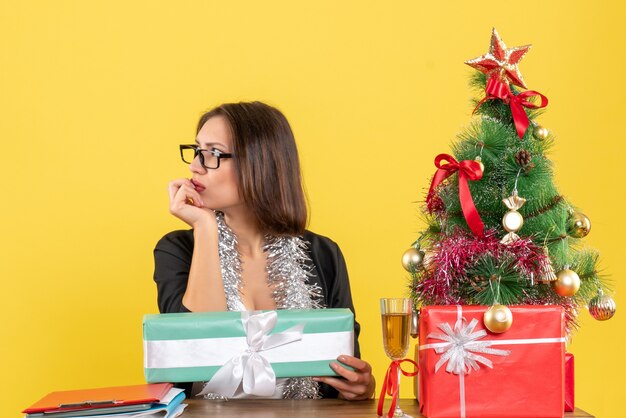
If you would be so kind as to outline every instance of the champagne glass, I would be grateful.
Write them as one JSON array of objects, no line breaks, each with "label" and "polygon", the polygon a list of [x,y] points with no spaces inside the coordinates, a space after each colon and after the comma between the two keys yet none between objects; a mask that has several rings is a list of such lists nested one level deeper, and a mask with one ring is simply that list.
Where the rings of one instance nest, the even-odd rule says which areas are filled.
[{"label": "champagne glass", "polygon": [[[382,298],[380,301],[382,321],[383,343],[386,355],[392,360],[400,360],[406,357],[409,346],[410,327],[412,312],[412,300],[409,298]],[[412,418],[401,410],[398,402],[394,413],[394,417],[401,418]],[[398,369],[398,394],[401,373],[400,369]]]}]

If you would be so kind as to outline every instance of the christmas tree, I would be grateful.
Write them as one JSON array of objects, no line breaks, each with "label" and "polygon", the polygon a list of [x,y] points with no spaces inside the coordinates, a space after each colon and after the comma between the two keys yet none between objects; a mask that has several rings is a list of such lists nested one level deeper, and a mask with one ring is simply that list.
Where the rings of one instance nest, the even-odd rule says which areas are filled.
[{"label": "christmas tree", "polygon": [[412,274],[411,292],[416,308],[425,305],[491,305],[485,316],[485,326],[494,332],[503,332],[511,325],[511,314],[506,305],[533,305],[554,304],[564,306],[568,333],[577,327],[577,311],[587,305],[593,317],[600,320],[608,319],[615,313],[615,303],[605,279],[598,271],[598,251],[583,247],[582,239],[589,233],[591,226],[589,219],[557,190],[553,176],[553,165],[546,155],[555,138],[551,132],[537,124],[536,119],[548,104],[548,99],[537,91],[527,90],[518,65],[531,46],[507,48],[494,28],[489,53],[465,63],[478,70],[471,80],[471,85],[479,91],[480,97],[475,100],[474,120],[452,145],[453,155],[441,154],[435,158],[436,171],[422,209],[427,227],[403,256],[403,265]]}]

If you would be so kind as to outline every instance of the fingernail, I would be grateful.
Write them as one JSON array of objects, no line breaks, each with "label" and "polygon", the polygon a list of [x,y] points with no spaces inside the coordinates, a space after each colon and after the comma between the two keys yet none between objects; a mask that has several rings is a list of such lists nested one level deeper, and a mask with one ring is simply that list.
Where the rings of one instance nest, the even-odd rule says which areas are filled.
[{"label": "fingernail", "polygon": [[342,355],[337,358],[337,359],[342,362],[344,362],[346,360],[345,356]]},{"label": "fingernail", "polygon": [[318,382],[321,380],[320,378],[316,377],[312,377],[312,380]]}]

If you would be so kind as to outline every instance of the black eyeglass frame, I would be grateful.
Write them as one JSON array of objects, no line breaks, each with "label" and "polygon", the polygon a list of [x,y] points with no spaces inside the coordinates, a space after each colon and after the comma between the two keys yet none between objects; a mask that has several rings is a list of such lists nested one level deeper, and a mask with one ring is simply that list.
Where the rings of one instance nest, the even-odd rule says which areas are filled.
[{"label": "black eyeglass frame", "polygon": [[[181,144],[179,146],[181,158],[183,162],[187,164],[191,164],[191,161],[186,161],[183,154],[184,150],[189,149],[194,150],[194,158],[199,157],[201,165],[206,169],[216,169],[220,167],[220,163],[221,159],[226,159],[235,157],[230,153],[225,153],[220,151],[216,149],[201,149],[198,145],[194,144]],[[201,151],[206,151],[210,153],[217,158],[217,167],[208,167],[205,163],[205,158]]]}]

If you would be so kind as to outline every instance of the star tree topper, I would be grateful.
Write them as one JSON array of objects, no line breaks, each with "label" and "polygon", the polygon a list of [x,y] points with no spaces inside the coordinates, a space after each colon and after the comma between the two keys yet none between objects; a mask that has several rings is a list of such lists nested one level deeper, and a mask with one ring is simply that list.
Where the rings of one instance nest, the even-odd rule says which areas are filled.
[{"label": "star tree topper", "polygon": [[507,48],[495,28],[493,28],[490,48],[489,52],[481,56],[465,62],[468,65],[484,73],[489,77],[497,76],[501,81],[510,83],[523,88],[527,88],[518,67],[518,64],[532,46],[530,45],[521,46],[519,47]]}]

